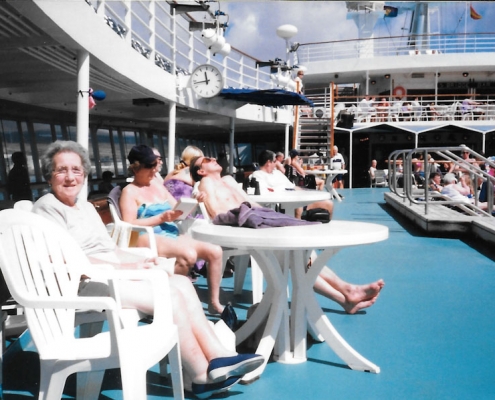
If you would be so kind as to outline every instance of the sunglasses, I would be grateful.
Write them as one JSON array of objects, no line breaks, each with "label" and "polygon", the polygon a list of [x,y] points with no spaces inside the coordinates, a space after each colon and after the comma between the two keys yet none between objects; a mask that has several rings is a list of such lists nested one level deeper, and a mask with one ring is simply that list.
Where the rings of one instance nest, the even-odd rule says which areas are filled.
[{"label": "sunglasses", "polygon": [[214,161],[215,159],[216,158],[204,157],[201,163],[202,166],[204,163],[208,163]]}]

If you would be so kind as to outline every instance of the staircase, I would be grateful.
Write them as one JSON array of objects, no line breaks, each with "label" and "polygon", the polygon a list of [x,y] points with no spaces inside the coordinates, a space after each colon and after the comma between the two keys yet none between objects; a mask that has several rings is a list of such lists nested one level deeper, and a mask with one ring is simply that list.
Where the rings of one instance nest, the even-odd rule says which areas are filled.
[{"label": "staircase", "polygon": [[[303,106],[299,107],[298,131],[296,147],[299,151],[301,157],[306,163],[309,156],[315,153],[324,158],[331,156],[331,123],[330,92],[329,88],[319,89],[307,90],[304,95],[314,103],[314,108]],[[347,87],[337,88],[337,94],[336,101],[355,101],[353,88]],[[339,112],[337,103],[334,113],[335,120]]]}]

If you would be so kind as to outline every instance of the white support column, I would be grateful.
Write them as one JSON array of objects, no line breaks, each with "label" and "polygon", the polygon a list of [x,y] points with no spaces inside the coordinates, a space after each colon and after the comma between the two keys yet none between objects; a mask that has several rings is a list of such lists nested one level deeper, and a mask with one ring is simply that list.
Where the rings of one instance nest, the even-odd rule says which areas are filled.
[{"label": "white support column", "polygon": [[172,172],[174,168],[176,135],[176,103],[172,102],[169,106],[169,124],[168,149],[167,172],[168,173]]},{"label": "white support column", "polygon": [[[89,80],[90,62],[89,53],[86,51],[78,51],[77,58],[77,120],[76,124],[77,132],[77,142],[83,146],[87,151],[89,146],[89,92],[88,94],[89,86]],[[81,196],[87,196],[87,178],[81,192]]]},{"label": "white support column", "polygon": [[235,127],[235,117],[231,117],[230,119],[229,146],[230,150],[229,159],[229,174],[232,174],[234,165],[233,166],[234,160],[234,156],[233,158],[234,153],[234,149],[235,143],[234,145]]},{"label": "white support column", "polygon": [[290,126],[291,125],[287,124],[285,126],[285,141],[284,148],[285,158],[287,158],[289,154],[290,149],[289,148],[289,142],[290,130]]},{"label": "white support column", "polygon": [[346,169],[348,170],[348,174],[349,188],[352,189],[352,173],[353,167],[352,169],[353,161],[353,149],[352,145],[353,139],[353,132],[351,129],[349,132],[349,160],[348,158],[349,165],[346,165]]}]

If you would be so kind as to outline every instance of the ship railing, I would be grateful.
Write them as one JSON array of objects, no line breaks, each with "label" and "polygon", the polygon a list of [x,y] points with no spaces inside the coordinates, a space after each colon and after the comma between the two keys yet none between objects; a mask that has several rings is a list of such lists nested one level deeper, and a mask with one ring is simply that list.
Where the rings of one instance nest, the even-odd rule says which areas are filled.
[{"label": "ship railing", "polygon": [[[422,94],[401,97],[372,95],[368,96],[348,95],[344,89],[334,99],[335,118],[341,112],[354,115],[354,121],[358,123],[364,122],[368,123],[399,122],[451,121],[482,121],[495,120],[495,93],[489,94],[467,95],[463,93],[443,95]],[[330,109],[331,99],[328,88],[314,88],[306,91],[305,95],[314,102],[313,113],[317,113],[319,117],[330,116]],[[365,105],[362,100],[367,97],[371,100],[371,104]],[[466,104],[472,100],[478,104]]]},{"label": "ship railing", "polygon": [[461,33],[457,34],[437,34],[381,37],[321,42],[301,43],[297,52],[299,62],[304,65],[312,62],[348,59],[400,56],[431,56],[439,54],[478,53],[495,52],[495,33]]},{"label": "ship railing", "polygon": [[205,45],[201,39],[201,30],[191,29],[191,22],[195,20],[188,14],[175,13],[174,8],[167,2],[132,0],[101,0],[97,1],[81,0],[86,1],[114,32],[148,60],[168,73],[188,75],[198,65],[208,63],[216,66],[224,70],[225,87],[263,89],[272,88],[273,84],[269,72],[256,68],[256,59],[238,50],[233,48],[228,56],[214,55]]},{"label": "ship railing", "polygon": [[[390,190],[406,202],[424,206],[424,212],[426,216],[431,207],[445,206],[456,209],[464,214],[473,216],[492,217],[493,207],[495,178],[489,171],[495,171],[495,163],[493,159],[488,159],[465,145],[451,147],[427,147],[394,151],[388,157],[388,181]],[[462,175],[468,176],[473,190],[471,202],[463,201],[456,201],[444,195],[439,191],[430,190],[429,181],[430,174],[437,172],[442,174],[442,164],[447,171],[451,171],[458,177]],[[479,197],[481,190],[486,190],[486,201],[480,201]],[[463,158],[462,153],[468,153],[468,158]],[[414,169],[419,167],[420,172]]]}]

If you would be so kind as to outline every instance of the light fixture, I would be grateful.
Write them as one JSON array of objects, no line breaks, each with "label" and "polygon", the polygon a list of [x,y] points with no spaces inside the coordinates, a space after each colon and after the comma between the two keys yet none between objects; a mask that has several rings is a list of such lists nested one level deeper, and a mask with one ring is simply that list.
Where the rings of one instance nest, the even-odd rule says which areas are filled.
[{"label": "light fixture", "polygon": [[212,51],[213,55],[219,54],[223,56],[227,56],[230,52],[231,48],[230,44],[226,43],[226,41],[224,37],[221,33],[219,29],[207,28],[209,29],[202,29],[201,36],[204,44]]},{"label": "light fixture", "polygon": [[468,72],[464,72],[462,73],[463,77],[468,77],[469,75],[469,73]]},{"label": "light fixture", "polygon": [[390,79],[390,74],[386,74],[384,75],[385,79]]},{"label": "light fixture", "polygon": [[371,80],[370,84],[371,82],[371,85],[375,85],[376,84],[376,80]]}]

